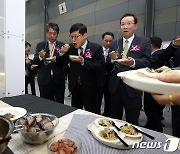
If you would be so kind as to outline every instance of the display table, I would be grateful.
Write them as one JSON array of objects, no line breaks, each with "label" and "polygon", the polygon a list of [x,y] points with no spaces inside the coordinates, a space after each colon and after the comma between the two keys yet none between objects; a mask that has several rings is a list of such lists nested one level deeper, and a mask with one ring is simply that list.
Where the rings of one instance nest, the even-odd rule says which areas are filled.
[{"label": "display table", "polygon": [[[82,139],[82,153],[97,154],[101,153],[102,151],[108,154],[112,152],[114,154],[125,153],[129,154],[140,153],[165,153],[163,147],[160,149],[140,149],[122,150],[118,150],[104,145],[96,140],[90,133],[87,129],[87,125],[93,120],[99,116],[93,113],[78,109],[68,106],[55,102],[45,99],[30,95],[23,95],[9,98],[2,98],[0,102],[0,107],[15,106],[23,107],[29,112],[37,113],[38,112],[53,114],[59,117],[59,125],[55,128],[54,133],[55,136],[64,134],[64,132],[69,133],[76,133],[75,135]],[[18,134],[12,134],[12,138],[9,143],[7,148],[4,154],[28,154],[26,153],[33,154],[38,154],[40,153],[47,154],[47,142],[41,145],[30,145],[23,142]],[[160,142],[164,143],[167,138],[164,134],[147,129],[141,128],[144,131],[154,136],[156,140],[151,140],[144,135],[143,142]],[[177,150],[173,153],[179,153],[179,150]],[[172,137],[171,135],[167,137]]]}]

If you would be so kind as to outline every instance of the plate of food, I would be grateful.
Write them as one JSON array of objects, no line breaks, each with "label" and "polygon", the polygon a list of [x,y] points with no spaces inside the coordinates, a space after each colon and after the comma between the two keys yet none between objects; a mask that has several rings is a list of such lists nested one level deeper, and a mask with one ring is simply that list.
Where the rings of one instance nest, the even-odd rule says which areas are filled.
[{"label": "plate of food", "polygon": [[[149,77],[140,72],[140,70],[132,70],[130,71],[126,71],[118,73],[117,76],[119,76],[123,81],[125,83],[129,86],[138,90],[143,91],[150,93],[166,94],[175,92],[180,91],[180,84],[176,83],[168,83],[160,81],[157,79],[153,77]],[[144,70],[144,69],[145,68],[141,69]]]},{"label": "plate of food", "polygon": [[32,64],[31,67],[36,67],[40,65],[38,65]]},{"label": "plate of food", "polygon": [[76,136],[65,136],[67,135],[63,136],[58,135],[49,140],[47,144],[48,152],[50,154],[57,154],[59,153],[62,154],[60,153],[67,154],[65,153],[70,154],[77,154],[81,152],[81,148],[82,144],[81,139]]},{"label": "plate of food", "polygon": [[[126,136],[129,137],[137,138],[138,137],[142,137],[142,134],[136,131],[134,127],[137,127],[130,124],[126,123],[124,124],[123,124],[119,127],[121,132]],[[137,129],[142,130],[140,128]]]},{"label": "plate of food", "polygon": [[76,55],[75,55],[69,55],[69,59],[70,58],[76,59],[80,57]]},{"label": "plate of food", "polygon": [[0,108],[0,115],[4,116],[8,118],[13,121],[14,121],[24,116],[27,112],[27,110],[23,108],[19,107],[2,107],[4,108]]},{"label": "plate of food", "polygon": [[117,59],[111,61],[113,62],[122,62],[127,61],[127,58],[121,58],[123,59]]},{"label": "plate of food", "polygon": [[148,77],[155,78],[158,76],[156,75],[163,74],[178,74],[179,73],[180,75],[180,70],[173,70],[166,66],[164,66],[156,69],[146,68],[138,69],[137,72],[142,74]]},{"label": "plate of food", "polygon": [[95,134],[97,138],[100,138],[98,139],[104,142],[112,143],[116,143],[119,142],[119,139],[116,137],[115,132],[113,128],[107,128],[109,127],[105,128],[99,128],[95,130],[97,131],[94,131]]},{"label": "plate of food", "polygon": [[112,122],[113,121],[109,118],[104,118],[106,117],[102,118],[98,118],[95,120],[95,124],[100,127],[113,127]]},{"label": "plate of food", "polygon": [[53,57],[49,57],[45,59],[48,60],[49,60],[49,61],[53,59]]},{"label": "plate of food", "polygon": [[[95,123],[94,121],[87,126],[88,129],[91,133],[94,138],[105,145],[107,145],[107,146],[119,149],[131,149],[133,145],[135,142],[138,143],[142,141],[143,137],[144,136],[138,137],[129,137],[124,135],[124,133],[119,132],[115,131],[115,129],[111,127],[110,128],[104,127],[106,128],[100,127],[98,127]],[[121,138],[122,139],[128,144],[128,147],[124,146],[124,145],[116,136],[113,132],[114,130]]]}]

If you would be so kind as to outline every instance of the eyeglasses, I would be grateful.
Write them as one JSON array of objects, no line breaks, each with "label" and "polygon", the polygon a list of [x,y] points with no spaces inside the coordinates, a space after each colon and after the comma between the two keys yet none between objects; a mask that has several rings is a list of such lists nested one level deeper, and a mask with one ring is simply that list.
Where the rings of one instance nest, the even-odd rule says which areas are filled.
[{"label": "eyeglasses", "polygon": [[81,33],[80,35],[74,36],[69,36],[69,37],[72,41],[73,39],[76,40],[81,36],[82,36]]},{"label": "eyeglasses", "polygon": [[120,26],[122,27],[126,26],[129,27],[134,24],[136,23],[129,22],[127,23],[121,23]]}]

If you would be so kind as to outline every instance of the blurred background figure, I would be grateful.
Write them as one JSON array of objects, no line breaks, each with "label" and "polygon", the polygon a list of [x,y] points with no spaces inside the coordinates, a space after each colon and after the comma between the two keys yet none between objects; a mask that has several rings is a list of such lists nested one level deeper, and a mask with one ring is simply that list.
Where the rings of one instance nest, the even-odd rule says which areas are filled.
[{"label": "blurred background figure", "polygon": [[[163,132],[163,124],[161,122],[163,113],[164,105],[159,105],[152,97],[150,93],[146,93],[145,91],[144,96],[144,111],[147,117],[147,122],[145,126],[146,128],[161,132]],[[158,37],[151,37],[151,46],[150,44],[151,51],[150,55],[153,60],[151,67],[155,69],[161,67],[161,64],[159,64],[159,57],[160,55],[163,51],[163,49],[160,49],[162,44],[162,39]]]},{"label": "blurred background figure", "polygon": [[25,94],[28,94],[28,85],[30,84],[31,91],[32,95],[36,95],[35,82],[35,76],[37,73],[37,68],[32,65],[32,59],[29,59],[29,54],[31,46],[31,44],[29,42],[25,41]]},{"label": "blurred background figure", "polygon": [[[170,60],[168,59],[172,59],[174,69],[175,68],[179,68],[180,66],[180,36],[179,36],[173,40],[172,41],[168,47],[161,53],[159,60],[159,62],[166,62]],[[180,106],[171,106],[172,112],[172,126],[173,136],[180,137]],[[174,101],[174,103],[178,102],[178,96],[174,95],[174,93],[172,96],[168,95],[157,95],[157,97],[153,96],[160,104],[166,104],[167,102],[172,103]],[[165,82],[167,77],[161,77],[163,78],[158,78],[160,79]],[[174,75],[171,80],[176,80]],[[174,97],[176,96],[176,98]],[[171,100],[172,98],[173,100]]]},{"label": "blurred background figure", "polygon": [[[109,81],[110,71],[111,69],[107,68],[109,67],[105,65],[103,69],[101,71],[103,72],[99,72],[100,70],[97,73],[97,78],[99,78],[98,82],[99,86],[97,92],[97,109],[98,109],[97,113],[100,114],[101,114],[100,111],[103,97],[104,95],[104,113],[102,115],[106,116],[110,116],[110,100],[109,85]],[[106,63],[106,60],[109,54],[109,49],[110,45],[114,38],[114,34],[111,32],[106,32],[102,34],[102,43],[103,53],[105,61]],[[99,74],[100,73],[102,74]]]}]

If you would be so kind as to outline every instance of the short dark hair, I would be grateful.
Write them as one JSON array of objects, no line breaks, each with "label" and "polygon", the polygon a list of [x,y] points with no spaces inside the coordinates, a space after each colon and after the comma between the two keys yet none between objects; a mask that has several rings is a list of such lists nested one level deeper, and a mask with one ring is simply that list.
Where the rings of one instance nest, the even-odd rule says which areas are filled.
[{"label": "short dark hair", "polygon": [[113,37],[114,40],[114,34],[111,32],[106,32],[102,34],[102,39],[104,39],[105,35],[109,35]]},{"label": "short dark hair", "polygon": [[82,36],[84,33],[87,33],[87,28],[84,24],[80,23],[75,23],[77,24],[72,25],[69,31],[70,33],[71,35],[71,33],[79,30],[79,32]]},{"label": "short dark hair", "polygon": [[159,37],[151,37],[150,40],[151,40],[151,44],[155,47],[157,48],[161,48],[162,43],[162,39]]},{"label": "short dark hair", "polygon": [[29,42],[25,41],[25,47],[26,49],[28,45],[29,46],[31,47],[31,44]]},{"label": "short dark hair", "polygon": [[59,33],[59,26],[55,23],[48,23],[46,27],[46,31],[48,32],[50,28],[51,28],[58,33]]},{"label": "short dark hair", "polygon": [[120,24],[121,24],[121,20],[125,17],[132,16],[134,19],[134,24],[137,24],[138,23],[138,19],[137,16],[133,15],[135,14],[129,13],[127,13],[123,15],[120,20]]}]

